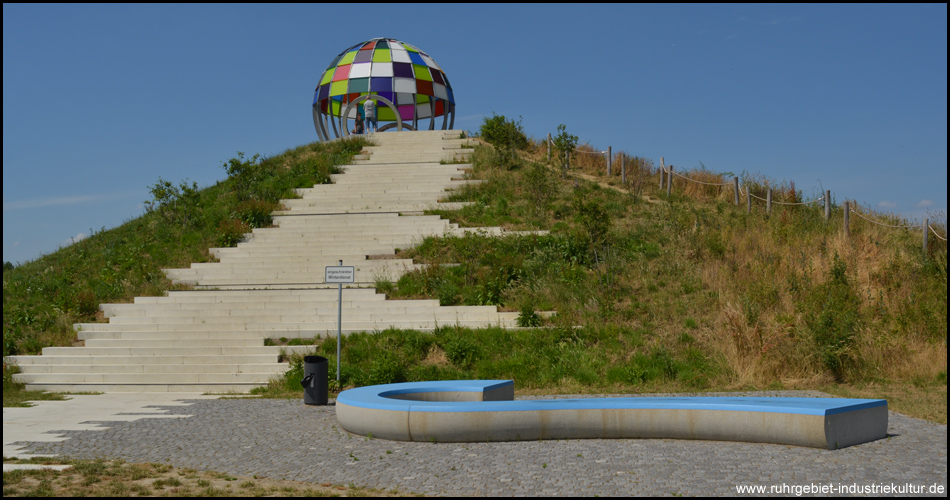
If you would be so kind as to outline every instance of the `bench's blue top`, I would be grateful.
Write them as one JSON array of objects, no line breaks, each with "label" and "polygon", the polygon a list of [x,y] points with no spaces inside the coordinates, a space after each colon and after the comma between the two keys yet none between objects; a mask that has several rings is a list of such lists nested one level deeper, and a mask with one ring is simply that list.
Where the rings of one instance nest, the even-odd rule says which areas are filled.
[{"label": "bench's blue top", "polygon": [[813,398],[759,397],[652,397],[594,398],[503,401],[448,402],[435,402],[394,399],[390,396],[429,392],[480,392],[513,384],[512,380],[459,380],[453,381],[414,382],[369,386],[343,391],[337,397],[336,402],[356,407],[395,411],[464,412],[543,411],[552,410],[605,409],[667,409],[745,411],[799,414],[824,416],[887,405],[887,401],[882,399]]}]

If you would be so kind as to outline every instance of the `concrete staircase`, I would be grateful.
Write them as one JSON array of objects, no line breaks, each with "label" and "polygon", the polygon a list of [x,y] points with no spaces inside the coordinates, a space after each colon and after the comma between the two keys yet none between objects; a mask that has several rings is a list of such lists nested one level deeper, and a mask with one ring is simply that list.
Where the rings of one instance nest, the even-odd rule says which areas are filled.
[{"label": "concrete staircase", "polygon": [[220,262],[192,264],[191,268],[164,270],[173,281],[194,285],[195,290],[170,292],[164,297],[137,297],[132,304],[104,304],[99,306],[110,322],[75,325],[84,347],[46,347],[40,356],[14,356],[8,359],[21,367],[15,378],[31,390],[123,392],[245,392],[288,370],[287,364],[278,361],[280,352],[305,351],[309,348],[264,346],[264,338],[304,338],[336,334],[338,285],[324,283],[324,267],[339,264],[356,266],[356,282],[343,291],[342,329],[346,333],[395,327],[430,330],[442,325],[516,327],[517,313],[501,313],[493,306],[439,306],[438,300],[387,300],[372,287],[378,278],[392,280],[420,266],[410,260],[390,258],[398,248],[409,248],[428,236],[477,232],[503,234],[500,228],[465,229],[435,216],[422,216],[422,210],[459,205],[439,202],[446,192],[464,184],[465,164],[440,164],[441,160],[458,161],[470,153],[455,131],[422,131],[372,134],[377,146],[369,147],[328,184],[297,190],[302,198],[282,201],[285,209],[275,213],[273,228],[254,229],[238,247],[210,249]]}]

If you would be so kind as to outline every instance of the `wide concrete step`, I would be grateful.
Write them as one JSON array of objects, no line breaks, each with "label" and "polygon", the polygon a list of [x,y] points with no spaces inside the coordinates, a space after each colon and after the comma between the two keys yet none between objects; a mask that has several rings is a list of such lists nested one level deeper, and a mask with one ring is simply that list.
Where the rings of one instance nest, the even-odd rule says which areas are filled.
[{"label": "wide concrete step", "polygon": [[125,355],[96,355],[84,354],[81,347],[77,347],[74,355],[68,355],[10,356],[4,359],[9,363],[15,363],[22,369],[31,365],[74,365],[83,364],[92,366],[99,365],[177,365],[180,371],[185,370],[187,366],[225,364],[235,366],[247,364],[267,364],[277,362],[278,356],[273,354],[259,355],[177,355],[155,356]]},{"label": "wide concrete step", "polygon": [[[147,301],[143,300],[137,300],[133,303],[111,304],[104,304],[99,308],[104,311],[111,310],[139,310],[143,308],[155,307],[173,309],[206,309],[212,307],[278,309],[290,307],[295,307],[299,304],[314,306],[321,304],[338,303],[338,294],[336,288],[314,291],[324,292],[320,295],[283,297],[257,297],[245,295],[232,297],[223,297],[222,294],[229,291],[206,291],[208,297],[193,296],[189,297],[145,297],[149,299],[164,299]],[[361,295],[356,292],[363,290],[376,291],[372,289],[365,289],[347,288],[342,303],[344,307],[356,307],[360,304],[370,305],[385,302],[385,294]],[[295,292],[300,290],[284,290],[288,292]],[[243,289],[235,292],[245,292]],[[300,300],[291,300],[295,298]]]},{"label": "wide concrete step", "polygon": [[[138,326],[145,327],[160,325],[157,330],[173,328],[177,326],[194,326],[194,329],[203,329],[207,326],[211,329],[229,328],[238,331],[245,330],[264,329],[263,324],[273,324],[278,327],[292,324],[297,325],[311,325],[323,323],[337,323],[337,311],[328,308],[311,313],[258,315],[240,315],[164,316],[153,316],[135,317],[119,316],[110,318],[110,325],[133,330]],[[488,312],[439,312],[433,311],[403,312],[399,311],[370,313],[350,310],[348,314],[344,312],[345,319],[347,323],[373,322],[374,323],[398,322],[425,323],[433,321],[448,322],[460,321],[467,322],[477,321],[490,322],[498,318],[500,313]]]},{"label": "wide concrete step", "polygon": [[207,346],[203,347],[67,347],[47,347],[42,349],[42,356],[78,356],[78,349],[83,356],[132,356],[147,357],[186,356],[212,356],[233,355],[237,356],[258,355],[279,355],[279,348],[272,346],[248,346],[242,347]]},{"label": "wide concrete step", "polygon": [[206,363],[193,365],[185,367],[181,364],[84,364],[27,364],[20,366],[21,373],[34,374],[48,373],[131,374],[157,374],[196,373],[252,373],[270,375],[285,373],[289,368],[288,363],[270,362],[272,363],[248,363],[240,364],[226,363],[214,364]]},{"label": "wide concrete step", "polygon": [[297,256],[284,262],[261,258],[255,258],[252,254],[239,259],[237,255],[231,258],[235,259],[213,263],[204,263],[192,264],[190,268],[175,270],[179,271],[209,271],[225,269],[236,271],[258,271],[285,270],[289,268],[304,270],[323,270],[328,266],[336,266],[339,260],[352,263],[354,267],[365,269],[373,269],[381,267],[391,267],[395,265],[414,266],[413,259],[396,259],[392,258],[368,260],[364,258],[360,260],[354,258],[344,259],[331,259],[324,257],[317,257]]},{"label": "wide concrete step", "polygon": [[290,227],[272,228],[251,233],[246,242],[264,242],[284,240],[299,238],[319,238],[321,242],[334,237],[345,237],[349,240],[366,241],[372,242],[387,239],[405,239],[408,235],[438,233],[443,231],[457,228],[457,225],[445,223],[441,224],[410,226],[402,228],[396,227],[376,226],[350,227],[342,226],[329,228],[325,227],[294,228]]},{"label": "wide concrete step", "polygon": [[25,387],[26,391],[45,391],[67,393],[93,393],[98,392],[121,393],[125,392],[134,393],[142,393],[167,392],[171,393],[196,392],[211,394],[241,394],[246,393],[255,388],[264,386],[267,382],[247,383],[225,383],[219,384],[201,383],[179,384],[113,384],[91,383],[60,383],[27,383]]},{"label": "wide concrete step", "polygon": [[[205,300],[189,302],[187,298],[166,298],[145,303],[103,304],[100,309],[104,311],[137,311],[150,309],[175,311],[184,310],[206,311],[211,310],[231,310],[238,314],[274,313],[275,311],[292,310],[301,310],[305,311],[322,310],[328,307],[336,308],[341,304],[344,311],[360,311],[371,310],[402,313],[407,312],[434,310],[455,312],[492,311],[496,310],[495,306],[458,305],[441,307],[437,299],[398,299],[386,300],[384,294],[365,295],[357,292],[370,289],[345,288],[342,294],[342,302],[338,302],[339,292],[335,289],[320,290],[322,294],[309,297],[299,301],[281,301],[264,298],[245,300],[214,300],[221,297],[214,291],[206,292],[213,295]],[[230,297],[230,299],[240,299],[243,297]]]},{"label": "wide concrete step", "polygon": [[373,237],[369,237],[362,235],[347,235],[341,232],[322,236],[317,234],[301,235],[296,238],[279,235],[272,237],[251,238],[234,247],[235,251],[223,253],[236,253],[275,249],[299,249],[306,250],[309,255],[329,257],[339,256],[343,254],[354,254],[358,249],[363,256],[368,255],[369,251],[390,249],[392,245],[413,242],[421,242],[425,236],[439,236],[457,231],[449,228],[441,228],[433,231],[421,231],[415,234],[393,235],[384,235]]},{"label": "wide concrete step", "polygon": [[263,338],[259,336],[255,338],[213,338],[197,339],[193,338],[179,339],[133,339],[129,338],[107,339],[85,339],[85,347],[166,347],[181,348],[204,347],[252,347],[263,346]]},{"label": "wide concrete step", "polygon": [[149,374],[141,373],[20,373],[14,375],[14,379],[21,383],[36,384],[62,382],[64,378],[69,380],[71,384],[225,384],[239,383],[246,384],[265,384],[276,373],[196,373],[198,372]]},{"label": "wide concrete step", "polygon": [[258,341],[257,345],[261,345],[260,340],[266,337],[259,332],[221,330],[217,331],[148,331],[144,332],[124,331],[120,328],[106,331],[83,331],[77,332],[78,340],[108,339],[139,340],[143,341],[156,340],[195,340],[204,339],[220,343],[222,340],[239,339],[249,339]]},{"label": "wide concrete step", "polygon": [[[313,321],[270,323],[236,323],[220,324],[216,323],[148,324],[124,324],[120,325],[104,324],[90,324],[91,328],[87,331],[97,332],[115,330],[126,332],[177,332],[194,331],[198,332],[217,331],[252,331],[269,338],[287,337],[292,338],[309,338],[327,331],[337,331],[337,321],[335,318],[324,321]],[[396,320],[392,319],[370,320],[348,320],[344,318],[343,329],[350,332],[382,330],[387,328],[412,329],[427,331],[439,326],[452,325],[473,328],[500,326],[507,328],[517,326],[517,312],[512,318],[500,317],[485,319],[464,319],[453,317],[434,318],[430,317],[424,320]]]},{"label": "wide concrete step", "polygon": [[348,207],[341,207],[339,203],[327,202],[309,204],[305,206],[296,206],[289,210],[279,210],[274,212],[275,215],[294,215],[298,214],[305,215],[347,214],[364,213],[369,213],[381,211],[398,212],[433,210],[453,211],[474,204],[474,202],[446,202],[440,203],[436,202],[414,203],[407,202],[401,203],[383,203],[379,202],[358,204]]},{"label": "wide concrete step", "polygon": [[[231,277],[246,280],[251,280],[255,278],[266,279],[284,279],[288,280],[324,282],[326,266],[338,264],[327,262],[315,266],[296,264],[278,266],[273,264],[251,263],[223,263],[219,266],[209,268],[164,270],[167,277],[174,280],[204,278],[210,279],[214,278],[225,279]],[[372,282],[380,272],[396,272],[400,275],[409,271],[423,269],[423,264],[414,264],[410,261],[384,263],[375,265],[362,265],[350,263],[349,265],[355,267],[356,281]]]},{"label": "wide concrete step", "polygon": [[[280,302],[307,302],[329,298],[336,300],[338,295],[327,290],[293,290],[271,291],[250,291],[246,290],[224,291],[210,291],[189,290],[185,291],[170,291],[166,296],[138,297],[134,299],[134,304],[153,303],[198,303],[202,302],[225,303],[265,302],[269,303]],[[345,304],[349,302],[373,300],[385,301],[385,294],[378,293],[375,289],[360,289],[348,289],[347,294],[343,299]]]}]

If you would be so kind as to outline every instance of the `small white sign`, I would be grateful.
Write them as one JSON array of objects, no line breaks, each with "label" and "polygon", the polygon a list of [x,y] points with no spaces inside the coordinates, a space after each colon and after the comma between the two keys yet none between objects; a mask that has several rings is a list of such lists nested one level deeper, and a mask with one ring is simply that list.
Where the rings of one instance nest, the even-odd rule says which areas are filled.
[{"label": "small white sign", "polygon": [[355,266],[327,266],[325,269],[325,283],[355,283]]}]

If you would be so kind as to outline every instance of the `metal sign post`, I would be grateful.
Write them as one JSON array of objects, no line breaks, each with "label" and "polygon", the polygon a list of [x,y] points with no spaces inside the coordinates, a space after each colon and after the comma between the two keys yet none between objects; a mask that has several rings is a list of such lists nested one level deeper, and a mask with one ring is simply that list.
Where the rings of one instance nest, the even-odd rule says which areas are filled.
[{"label": "metal sign post", "polygon": [[337,358],[337,368],[336,379],[339,384],[340,380],[341,337],[342,323],[342,283],[355,283],[355,268],[352,266],[342,266],[343,261],[339,260],[339,266],[326,266],[325,271],[325,283],[339,283],[338,318]]}]

